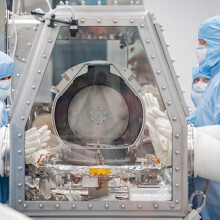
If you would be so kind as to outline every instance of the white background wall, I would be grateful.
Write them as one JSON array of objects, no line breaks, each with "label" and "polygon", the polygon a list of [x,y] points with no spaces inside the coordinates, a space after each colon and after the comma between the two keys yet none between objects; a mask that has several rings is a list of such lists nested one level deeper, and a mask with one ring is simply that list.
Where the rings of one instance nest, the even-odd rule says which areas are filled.
[{"label": "white background wall", "polygon": [[197,35],[199,26],[201,22],[208,18],[213,16],[220,15],[220,0],[143,0],[145,8],[150,12],[155,14],[156,21],[164,25],[165,31],[163,32],[166,42],[171,45],[169,48],[171,58],[175,60],[174,65],[177,75],[181,76],[179,80],[182,90],[185,90],[184,96],[186,100],[186,103],[190,105],[194,110],[194,106],[191,100],[192,66],[197,64],[196,50],[195,49],[197,45]]}]

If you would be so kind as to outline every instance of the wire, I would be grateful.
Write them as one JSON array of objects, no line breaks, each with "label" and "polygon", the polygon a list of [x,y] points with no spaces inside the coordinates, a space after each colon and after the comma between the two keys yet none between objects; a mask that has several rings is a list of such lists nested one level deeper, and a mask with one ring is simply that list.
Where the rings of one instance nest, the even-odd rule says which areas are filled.
[{"label": "wire", "polygon": [[50,4],[49,0],[45,0],[49,8],[49,10],[52,10],[51,4]]}]

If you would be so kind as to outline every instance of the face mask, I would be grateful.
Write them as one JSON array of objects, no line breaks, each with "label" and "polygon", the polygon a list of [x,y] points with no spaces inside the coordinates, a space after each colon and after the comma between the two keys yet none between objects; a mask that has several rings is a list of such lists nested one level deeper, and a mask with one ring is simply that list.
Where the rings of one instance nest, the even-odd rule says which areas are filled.
[{"label": "face mask", "polygon": [[192,97],[193,100],[195,105],[197,106],[199,101],[205,90],[208,84],[209,83],[205,83],[200,81],[200,82],[193,84]]},{"label": "face mask", "polygon": [[5,100],[10,94],[11,80],[11,79],[7,80],[0,80],[0,98],[1,100]]},{"label": "face mask", "polygon": [[208,49],[207,46],[200,46],[196,48],[197,57],[198,61],[199,64],[203,62],[205,60],[207,53]]}]

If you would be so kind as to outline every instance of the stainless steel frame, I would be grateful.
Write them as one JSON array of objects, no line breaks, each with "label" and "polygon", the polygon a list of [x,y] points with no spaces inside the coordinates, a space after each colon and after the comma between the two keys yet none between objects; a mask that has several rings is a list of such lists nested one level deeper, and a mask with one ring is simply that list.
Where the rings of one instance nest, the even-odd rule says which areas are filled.
[{"label": "stainless steel frame", "polygon": [[[187,170],[187,126],[185,118],[186,110],[185,104],[173,71],[171,72],[172,63],[167,56],[168,53],[166,47],[161,47],[161,39],[163,38],[158,27],[153,24],[151,17],[141,6],[75,6],[76,17],[79,21],[79,26],[137,26],[154,73],[158,86],[169,116],[173,129],[173,196],[172,201],[142,202],[102,202],[98,201],[90,202],[77,202],[33,201],[25,201],[24,194],[25,163],[24,156],[24,138],[25,126],[42,79],[60,28],[62,25],[59,24],[54,28],[47,27],[48,21],[41,25],[39,29],[29,56],[22,79],[18,88],[13,104],[11,123],[11,137],[10,186],[10,205],[11,207],[37,219],[45,219],[51,217],[56,219],[71,218],[89,219],[94,216],[104,219],[114,218],[115,219],[128,219],[132,218],[149,219],[182,219],[188,214],[188,193]],[[68,15],[60,14],[60,18],[64,18]]]}]

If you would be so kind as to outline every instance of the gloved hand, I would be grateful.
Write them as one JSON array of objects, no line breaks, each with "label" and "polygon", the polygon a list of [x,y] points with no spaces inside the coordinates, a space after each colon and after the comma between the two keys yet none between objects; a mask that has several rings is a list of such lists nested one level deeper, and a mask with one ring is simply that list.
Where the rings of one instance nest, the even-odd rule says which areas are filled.
[{"label": "gloved hand", "polygon": [[27,131],[26,130],[25,144],[25,154],[26,164],[29,164],[37,162],[41,155],[43,154],[47,154],[50,153],[46,150],[42,149],[42,148],[47,146],[47,141],[51,139],[50,138],[51,131],[49,130],[47,125],[45,125],[38,129],[35,127],[32,128]]},{"label": "gloved hand", "polygon": [[164,136],[170,140],[172,139],[172,127],[169,120],[167,116],[164,112],[160,111],[160,108],[156,98],[150,93],[145,93],[144,95],[146,114],[146,120],[157,130]]},{"label": "gloved hand", "polygon": [[149,129],[149,133],[155,152],[156,155],[161,161],[165,166],[170,166],[171,164],[172,142],[171,140],[172,138],[172,128],[170,123],[165,113],[161,112],[159,108],[159,105],[156,98],[150,93],[144,93],[143,96],[144,104],[146,113],[145,114],[145,123],[146,125]]}]

